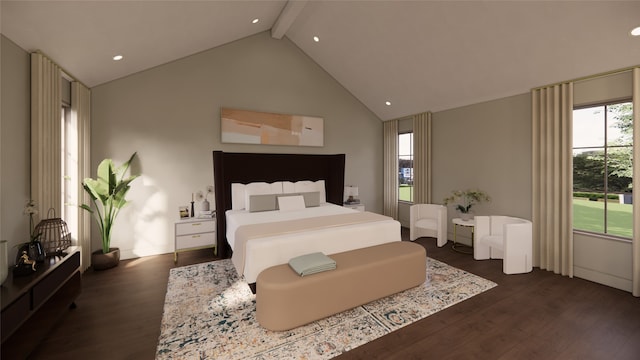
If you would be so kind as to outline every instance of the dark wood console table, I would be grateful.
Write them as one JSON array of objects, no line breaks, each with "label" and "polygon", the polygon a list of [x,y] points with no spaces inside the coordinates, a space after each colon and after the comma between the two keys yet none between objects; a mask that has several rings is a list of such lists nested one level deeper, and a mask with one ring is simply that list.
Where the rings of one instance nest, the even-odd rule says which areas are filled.
[{"label": "dark wood console table", "polygon": [[74,303],[81,290],[80,255],[80,247],[71,247],[66,249],[63,256],[47,257],[44,263],[37,264],[35,273],[28,275],[14,278],[11,269],[7,278],[1,288],[1,358],[6,359],[19,359],[26,358],[61,317]]}]

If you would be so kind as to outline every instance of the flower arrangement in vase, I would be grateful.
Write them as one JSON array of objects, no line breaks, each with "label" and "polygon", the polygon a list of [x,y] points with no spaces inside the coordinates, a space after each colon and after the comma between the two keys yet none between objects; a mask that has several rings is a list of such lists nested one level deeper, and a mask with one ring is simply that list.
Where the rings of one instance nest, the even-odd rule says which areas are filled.
[{"label": "flower arrangement in vase", "polygon": [[196,200],[201,201],[202,201],[201,207],[201,211],[210,211],[210,204],[208,200],[208,196],[209,194],[214,192],[214,188],[213,185],[208,185],[206,188],[206,192],[198,191],[196,194]]},{"label": "flower arrangement in vase", "polygon": [[462,220],[470,220],[472,217],[471,209],[473,205],[481,203],[485,201],[490,203],[491,199],[484,191],[477,189],[467,189],[465,190],[456,190],[452,191],[451,195],[443,200],[445,205],[452,203],[457,202],[455,207],[458,212],[459,210]]},{"label": "flower arrangement in vase", "polygon": [[34,216],[38,214],[38,208],[36,202],[33,200],[29,200],[25,206],[23,214],[29,215],[29,241],[19,244],[18,253],[16,257],[16,262],[17,264],[22,255],[23,251],[25,251],[30,259],[39,262],[44,262],[46,255],[43,245],[40,241],[41,233],[37,232],[35,227]]}]

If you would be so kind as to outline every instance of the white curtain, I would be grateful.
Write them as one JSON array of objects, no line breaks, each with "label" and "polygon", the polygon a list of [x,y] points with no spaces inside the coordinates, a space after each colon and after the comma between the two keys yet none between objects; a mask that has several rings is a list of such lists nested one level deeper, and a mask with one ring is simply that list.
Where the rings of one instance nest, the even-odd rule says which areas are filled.
[{"label": "white curtain", "polygon": [[[77,193],[78,205],[90,203],[89,195],[85,192],[81,184],[84,178],[90,177],[91,164],[90,163],[90,115],[91,111],[90,90],[81,83],[74,81],[72,85],[71,113],[72,121],[77,127],[77,172],[76,176],[77,182]],[[78,210],[77,236],[78,246],[82,248],[81,270],[86,270],[91,264],[91,217],[89,212],[81,210],[76,207]]]},{"label": "white curtain", "polygon": [[431,132],[432,116],[431,112],[425,112],[413,116],[413,170],[414,174],[413,177],[414,185],[413,202],[417,204],[424,203],[431,203],[432,199],[431,193],[432,189],[431,160]]},{"label": "white curtain", "polygon": [[633,152],[633,219],[632,262],[632,292],[635,297],[640,297],[640,191],[637,190],[640,189],[640,67],[633,68],[633,121],[634,125],[633,132],[633,137],[634,141]]},{"label": "white curtain", "polygon": [[384,160],[383,170],[384,174],[383,183],[384,190],[383,203],[383,214],[398,219],[398,120],[390,120],[383,123],[383,131],[384,137],[383,142]]},{"label": "white curtain", "polygon": [[573,165],[572,144],[573,83],[564,83],[543,88],[532,90],[532,145],[533,149],[532,170],[533,177],[532,184],[533,264],[547,270],[573,278],[572,183]]},{"label": "white curtain", "polygon": [[62,203],[61,196],[62,188],[61,149],[61,69],[48,58],[39,53],[31,53],[31,198],[36,201],[40,218],[47,218],[47,210],[54,208],[56,216],[60,216]]}]

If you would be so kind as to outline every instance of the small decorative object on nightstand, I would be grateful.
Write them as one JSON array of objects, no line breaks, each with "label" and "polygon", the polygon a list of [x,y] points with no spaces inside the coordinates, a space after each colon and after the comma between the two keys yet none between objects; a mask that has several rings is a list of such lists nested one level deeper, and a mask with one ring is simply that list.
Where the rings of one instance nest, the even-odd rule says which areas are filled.
[{"label": "small decorative object on nightstand", "polygon": [[215,218],[187,218],[189,219],[180,220],[175,222],[175,239],[174,262],[177,262],[178,252],[192,250],[208,248],[214,248],[214,256],[216,253],[216,233],[215,231],[216,227]]}]

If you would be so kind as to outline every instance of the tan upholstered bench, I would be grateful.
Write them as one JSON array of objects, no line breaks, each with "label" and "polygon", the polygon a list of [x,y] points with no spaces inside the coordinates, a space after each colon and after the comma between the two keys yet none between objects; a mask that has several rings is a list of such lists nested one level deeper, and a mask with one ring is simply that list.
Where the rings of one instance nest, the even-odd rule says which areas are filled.
[{"label": "tan upholstered bench", "polygon": [[426,276],[426,251],[421,245],[403,241],[399,241],[330,255],[336,262],[336,269],[302,277],[297,274],[286,264],[271,267],[259,273],[256,283],[256,316],[260,325],[270,330],[279,331],[288,330],[410,288],[424,283]]}]

